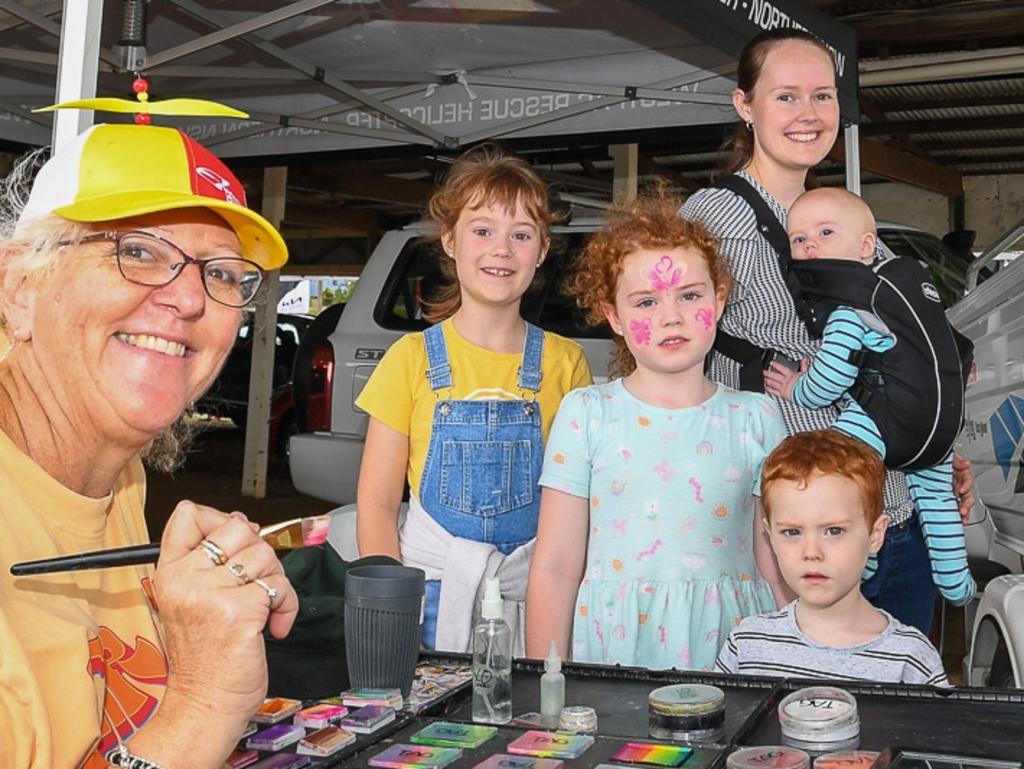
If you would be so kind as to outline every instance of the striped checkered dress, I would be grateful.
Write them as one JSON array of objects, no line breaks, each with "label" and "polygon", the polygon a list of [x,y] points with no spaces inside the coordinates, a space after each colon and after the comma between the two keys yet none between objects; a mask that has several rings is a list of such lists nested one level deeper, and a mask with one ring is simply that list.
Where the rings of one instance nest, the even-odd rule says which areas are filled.
[{"label": "striped checkered dress", "polygon": [[[745,201],[729,190],[705,187],[688,198],[681,210],[683,218],[702,222],[719,242],[720,253],[725,257],[736,282],[719,325],[726,332],[760,347],[776,350],[795,360],[814,357],[821,341],[812,339],[798,315],[779,269],[777,255],[758,229],[755,215]],[[786,400],[777,400],[789,433],[828,428],[839,413],[835,407],[817,410],[804,409]],[[913,516],[913,508],[903,473],[888,471],[885,486],[885,511],[892,525],[901,523]],[[714,351],[710,355],[709,377],[733,388],[739,388],[739,365]],[[764,198],[784,227],[786,222],[786,211],[767,191],[747,174],[739,172]],[[864,578],[873,573],[873,558]]]}]

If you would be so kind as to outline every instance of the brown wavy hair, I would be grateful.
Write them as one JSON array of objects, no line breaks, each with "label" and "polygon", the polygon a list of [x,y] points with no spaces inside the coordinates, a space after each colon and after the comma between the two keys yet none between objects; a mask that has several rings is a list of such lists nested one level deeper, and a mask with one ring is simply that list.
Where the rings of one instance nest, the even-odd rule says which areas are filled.
[{"label": "brown wavy hair", "polygon": [[831,428],[798,433],[787,438],[774,449],[764,462],[762,469],[761,493],[766,520],[770,521],[772,512],[771,489],[779,481],[784,480],[796,483],[804,489],[810,480],[820,475],[839,476],[854,482],[859,489],[869,530],[883,512],[883,494],[885,478],[885,467],[878,453],[865,443]]},{"label": "brown wavy hair", "polygon": [[[625,258],[640,249],[693,249],[701,254],[716,292],[725,299],[732,287],[733,280],[725,262],[718,254],[717,242],[700,222],[684,219],[678,214],[682,199],[656,188],[656,192],[642,196],[626,207],[609,211],[607,227],[594,235],[578,257],[565,285],[567,294],[574,297],[588,324],[598,326],[606,323],[606,308],[615,306],[615,297]],[[612,334],[615,345],[609,368],[611,377],[625,376],[636,368],[636,363],[622,336]]]},{"label": "brown wavy hair", "polygon": [[524,160],[506,153],[496,145],[486,144],[467,151],[457,159],[428,202],[424,219],[436,226],[433,238],[438,246],[442,281],[436,293],[426,304],[425,318],[434,324],[452,316],[461,307],[461,291],[453,260],[446,255],[440,245],[441,238],[453,233],[461,211],[467,207],[474,209],[487,205],[504,208],[511,215],[519,203],[535,222],[544,245],[550,245],[553,215],[549,205],[549,187]]},{"label": "brown wavy hair", "polygon": [[[764,63],[769,52],[780,43],[788,41],[796,41],[805,42],[814,46],[826,54],[834,64],[834,55],[821,40],[806,31],[785,27],[779,27],[756,35],[745,46],[740,55],[737,68],[737,87],[750,99],[759,81]],[[753,132],[741,121],[737,125],[733,133],[720,148],[727,154],[717,175],[723,177],[734,173],[746,167],[753,157],[754,141]]]}]

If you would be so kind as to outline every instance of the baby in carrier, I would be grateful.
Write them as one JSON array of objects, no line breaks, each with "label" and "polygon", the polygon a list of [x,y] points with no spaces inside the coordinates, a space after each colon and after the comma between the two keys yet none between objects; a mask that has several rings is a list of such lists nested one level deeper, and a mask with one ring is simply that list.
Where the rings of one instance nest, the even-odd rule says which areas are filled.
[{"label": "baby in carrier", "polygon": [[926,270],[910,257],[875,258],[876,223],[868,205],[846,190],[821,188],[806,192],[792,205],[787,219],[793,266],[802,290],[808,325],[822,337],[822,348],[812,364],[802,361],[797,372],[777,361],[765,372],[765,391],[808,408],[821,408],[837,402],[842,410],[832,428],[863,441],[879,452],[887,466],[904,470],[930,558],[933,579],[942,596],[959,606],[973,598],[976,587],[967,565],[963,528],[952,486],[952,447],[962,422],[966,341],[948,325],[938,294]]}]

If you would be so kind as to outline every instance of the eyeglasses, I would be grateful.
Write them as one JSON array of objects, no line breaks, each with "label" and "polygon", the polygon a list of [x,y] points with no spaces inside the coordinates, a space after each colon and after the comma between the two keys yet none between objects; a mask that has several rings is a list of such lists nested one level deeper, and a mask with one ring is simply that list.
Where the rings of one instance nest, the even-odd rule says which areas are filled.
[{"label": "eyeglasses", "polygon": [[[191,257],[175,244],[156,235],[139,231],[108,231],[85,236],[78,243],[87,243],[109,240],[114,242],[118,269],[125,279],[136,284],[154,287],[164,286],[175,280],[189,264],[194,263],[199,269],[204,290],[211,299],[223,305],[234,308],[245,307],[253,301],[264,279],[265,271],[254,262],[238,256],[227,256],[202,259]],[[61,241],[58,246],[72,245],[74,241]]]}]

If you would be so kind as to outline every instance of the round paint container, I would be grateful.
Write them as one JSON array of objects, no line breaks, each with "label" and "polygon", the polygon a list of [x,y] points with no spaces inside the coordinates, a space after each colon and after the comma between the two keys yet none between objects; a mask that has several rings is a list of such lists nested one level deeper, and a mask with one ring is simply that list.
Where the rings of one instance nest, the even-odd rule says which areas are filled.
[{"label": "round paint container", "polygon": [[795,748],[783,746],[765,746],[740,749],[729,755],[726,762],[727,769],[810,769],[810,759],[807,753]]},{"label": "round paint container", "polygon": [[715,686],[699,684],[678,684],[658,688],[649,694],[649,737],[671,741],[696,742],[713,742],[721,736],[725,715],[725,693]]},{"label": "round paint container", "polygon": [[870,769],[874,764],[880,753],[872,751],[841,751],[824,754],[814,759],[813,765],[814,769]]},{"label": "round paint container", "polygon": [[778,711],[783,744],[816,753],[820,753],[854,749],[859,745],[860,725],[856,700],[846,691],[835,687],[817,686],[799,690],[785,697],[779,705]]},{"label": "round paint container", "polygon": [[598,722],[596,712],[593,707],[585,706],[567,706],[562,708],[559,718],[559,730],[580,733],[596,733]]}]

